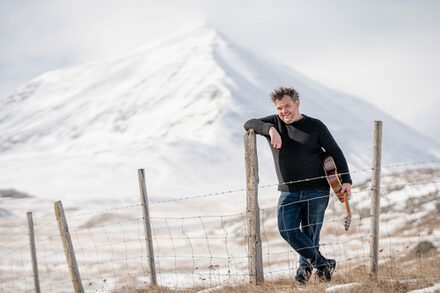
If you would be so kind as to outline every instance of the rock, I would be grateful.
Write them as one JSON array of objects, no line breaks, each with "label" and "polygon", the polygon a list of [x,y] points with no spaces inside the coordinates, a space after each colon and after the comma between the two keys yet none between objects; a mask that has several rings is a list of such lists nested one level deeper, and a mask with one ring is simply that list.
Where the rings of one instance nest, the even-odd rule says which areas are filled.
[{"label": "rock", "polygon": [[413,250],[414,254],[415,254],[418,256],[425,254],[437,248],[430,242],[428,241],[421,241],[423,242],[419,242]]},{"label": "rock", "polygon": [[9,198],[26,198],[31,197],[31,196],[23,192],[18,191],[13,189],[3,189],[5,190],[0,190],[0,197]]}]

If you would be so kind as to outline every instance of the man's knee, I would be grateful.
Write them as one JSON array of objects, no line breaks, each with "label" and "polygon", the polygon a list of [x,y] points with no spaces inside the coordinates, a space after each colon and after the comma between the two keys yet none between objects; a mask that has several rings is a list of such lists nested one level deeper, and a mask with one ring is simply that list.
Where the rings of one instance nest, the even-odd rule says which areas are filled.
[{"label": "man's knee", "polygon": [[294,240],[298,238],[299,236],[300,231],[297,227],[297,229],[279,229],[280,234],[282,237],[284,239],[290,243]]}]

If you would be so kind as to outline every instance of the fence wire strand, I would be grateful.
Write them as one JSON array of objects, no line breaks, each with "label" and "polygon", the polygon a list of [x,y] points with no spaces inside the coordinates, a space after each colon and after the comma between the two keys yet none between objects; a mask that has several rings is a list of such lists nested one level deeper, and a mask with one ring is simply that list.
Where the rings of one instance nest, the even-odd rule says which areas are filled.
[{"label": "fence wire strand", "polygon": [[[152,234],[159,285],[175,289],[222,285],[234,285],[249,281],[246,212],[215,215],[196,216],[151,217]],[[116,290],[126,288],[145,288],[150,283],[146,239],[141,227],[144,219],[140,211],[142,204],[137,204],[99,210],[67,214],[70,229],[85,290]],[[440,243],[440,235],[435,231],[439,216],[431,211],[440,206],[439,184],[440,178],[433,175],[431,179],[420,178],[406,183],[387,181],[381,186],[382,199],[380,257],[383,264],[399,261],[403,252],[406,256],[414,249],[416,244],[428,241]],[[351,200],[352,222],[350,231],[344,232],[344,207],[334,198],[330,202],[323,222],[309,225],[323,224],[319,248],[322,253],[338,260],[339,271],[348,271],[368,263],[370,234],[369,229],[369,187],[353,188]],[[66,277],[68,270],[56,222],[41,218],[36,221],[35,234],[42,290],[46,292],[69,292],[72,284]],[[260,209],[261,234],[265,278],[274,279],[285,276],[293,279],[299,261],[297,253],[279,236],[276,216],[278,205],[267,205]],[[33,289],[28,238],[26,232],[24,237],[18,237],[0,243],[0,257],[2,261],[0,276],[0,292],[19,292]],[[185,197],[169,201],[152,202],[152,209],[167,210],[165,204],[172,206],[177,202],[245,191],[245,188],[190,197]],[[414,258],[417,267],[421,272],[426,258]],[[384,275],[392,279],[399,274],[391,267]],[[309,202],[311,198],[290,203],[281,207]],[[271,184],[258,187],[264,189],[274,188],[279,184]],[[386,168],[402,167],[410,164],[399,164]],[[133,217],[133,209],[137,209],[138,217]],[[304,227],[285,230],[290,231],[303,229]],[[416,278],[423,279],[423,275],[419,273]],[[284,184],[294,184],[301,181],[295,181]],[[270,199],[262,195],[261,200]],[[318,177],[306,180],[322,179]],[[318,198],[327,198],[329,194]]]}]

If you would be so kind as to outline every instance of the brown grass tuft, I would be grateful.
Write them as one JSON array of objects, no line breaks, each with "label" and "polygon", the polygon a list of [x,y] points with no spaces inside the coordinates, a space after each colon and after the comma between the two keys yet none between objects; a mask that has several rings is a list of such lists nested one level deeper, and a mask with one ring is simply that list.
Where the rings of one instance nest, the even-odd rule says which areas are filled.
[{"label": "brown grass tuft", "polygon": [[[296,284],[293,279],[283,278],[272,280],[266,280],[263,285],[257,286],[246,284],[239,284],[235,286],[224,286],[220,288],[211,288],[210,293],[230,292],[235,293],[253,292],[258,293],[293,292],[320,293],[332,288],[333,292],[340,292],[344,293],[361,292],[379,293],[386,292],[406,292],[412,290],[430,287],[436,283],[440,282],[440,254],[434,250],[422,257],[416,257],[412,254],[406,255],[398,259],[392,259],[380,265],[378,278],[376,279],[370,275],[368,266],[364,264],[359,265],[349,270],[343,269],[345,271],[336,271],[330,283],[323,283],[313,277],[309,281],[307,286]],[[209,288],[204,288],[200,287],[180,290],[175,290],[164,287],[150,287],[143,289],[135,289],[115,292],[124,292],[141,293],[145,292],[162,293],[176,292],[189,293],[194,293]],[[344,287],[345,283],[350,286]]]}]

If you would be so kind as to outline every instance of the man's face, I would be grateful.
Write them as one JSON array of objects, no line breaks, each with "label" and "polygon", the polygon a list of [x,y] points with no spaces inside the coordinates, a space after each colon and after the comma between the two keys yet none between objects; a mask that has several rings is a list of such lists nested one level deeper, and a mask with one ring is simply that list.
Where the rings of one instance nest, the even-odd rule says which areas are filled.
[{"label": "man's face", "polygon": [[290,96],[286,95],[281,99],[276,101],[275,105],[277,109],[279,117],[286,123],[291,123],[299,119],[300,118],[299,107],[299,100],[298,100],[294,102]]}]

